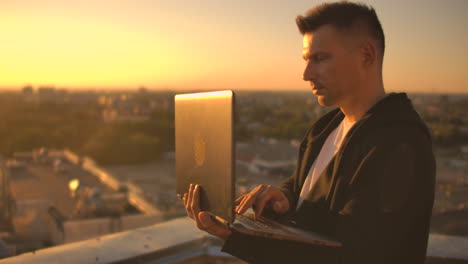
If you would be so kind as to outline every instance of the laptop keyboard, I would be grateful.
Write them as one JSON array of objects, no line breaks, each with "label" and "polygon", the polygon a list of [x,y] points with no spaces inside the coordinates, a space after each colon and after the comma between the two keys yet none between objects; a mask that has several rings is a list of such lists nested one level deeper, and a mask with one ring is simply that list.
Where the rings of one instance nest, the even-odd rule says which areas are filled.
[{"label": "laptop keyboard", "polygon": [[264,220],[259,218],[255,219],[253,214],[245,213],[247,214],[241,215],[237,215],[236,218],[241,222],[255,227],[266,231],[278,231],[277,229],[273,227],[269,224],[264,221]]}]

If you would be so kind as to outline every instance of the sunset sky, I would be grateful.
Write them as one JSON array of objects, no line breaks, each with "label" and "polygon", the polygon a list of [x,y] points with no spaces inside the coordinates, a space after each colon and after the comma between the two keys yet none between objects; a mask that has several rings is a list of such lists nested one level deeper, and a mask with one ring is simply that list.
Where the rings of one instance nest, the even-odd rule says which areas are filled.
[{"label": "sunset sky", "polygon": [[[238,0],[234,1],[214,0],[120,0],[40,0],[0,0],[0,89],[19,89],[28,83],[34,86],[51,85],[61,88],[76,89],[136,88],[142,86],[152,89],[168,88],[173,89],[288,89],[295,90],[308,89],[308,85],[301,80],[304,64],[301,54],[302,37],[295,26],[295,17],[320,2],[311,0]],[[424,92],[468,92],[468,0],[462,0],[391,0],[362,1],[371,4],[376,9],[386,34],[387,46],[384,62],[384,76],[385,86],[388,91]]]}]

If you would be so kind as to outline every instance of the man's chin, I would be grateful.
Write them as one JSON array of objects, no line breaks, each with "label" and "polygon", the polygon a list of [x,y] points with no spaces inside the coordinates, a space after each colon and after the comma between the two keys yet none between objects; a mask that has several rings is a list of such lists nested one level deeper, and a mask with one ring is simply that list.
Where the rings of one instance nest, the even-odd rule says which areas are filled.
[{"label": "man's chin", "polygon": [[327,106],[328,107],[333,106],[333,103],[326,99],[329,99],[327,98],[326,97],[321,95],[317,95],[317,98],[319,105],[323,106]]}]

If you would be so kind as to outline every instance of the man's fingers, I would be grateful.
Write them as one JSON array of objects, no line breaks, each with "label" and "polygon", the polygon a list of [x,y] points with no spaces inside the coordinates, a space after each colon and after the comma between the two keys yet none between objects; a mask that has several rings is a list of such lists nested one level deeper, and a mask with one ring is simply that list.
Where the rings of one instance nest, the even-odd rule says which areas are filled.
[{"label": "man's fingers", "polygon": [[238,213],[236,214],[242,214],[249,208],[254,204],[259,194],[261,194],[266,187],[266,186],[262,184],[257,187],[252,191],[248,194],[247,194],[239,206],[236,212]]},{"label": "man's fingers", "polygon": [[200,193],[200,187],[197,183],[197,185],[192,185],[192,195],[191,204],[189,204],[189,207],[194,220],[197,222],[197,226],[201,229],[203,229],[201,226],[200,221],[199,223],[198,215],[200,211],[199,199]]},{"label": "man's fingers", "polygon": [[189,217],[190,217],[190,216],[187,205],[188,195],[188,193],[184,193],[183,197],[184,207],[186,212]]},{"label": "man's fingers", "polygon": [[183,198],[185,209],[188,216],[195,220],[196,225],[199,229],[204,230],[223,239],[227,239],[232,233],[230,229],[213,219],[211,217],[208,213],[204,212],[200,212],[200,198],[201,186],[192,184],[190,184],[189,188],[188,193],[184,193]]},{"label": "man's fingers", "polygon": [[249,194],[245,197],[244,198],[238,207],[236,213],[239,214],[243,214],[247,209],[251,207],[255,198],[254,196]]},{"label": "man's fingers", "polygon": [[196,220],[196,214],[194,214],[193,207],[194,192],[195,186],[194,184],[190,184],[189,190],[188,197],[187,205],[188,211],[189,216],[193,219]]},{"label": "man's fingers", "polygon": [[195,217],[197,215],[200,210],[199,198],[200,196],[200,187],[197,183],[197,185],[195,185],[193,193],[192,205],[191,206]]},{"label": "man's fingers", "polygon": [[186,211],[189,217],[190,217],[195,221],[198,228],[203,230],[204,229],[199,220],[197,216],[199,212],[199,189],[198,185],[190,184],[188,194],[184,195],[184,199]]},{"label": "man's fingers", "polygon": [[269,185],[264,192],[258,196],[258,197],[255,202],[255,206],[254,210],[255,214],[254,213],[255,218],[259,218],[262,214],[264,208],[268,201],[269,202],[271,198],[271,193],[267,191],[272,188]]},{"label": "man's fingers", "polygon": [[186,207],[187,209],[187,206],[188,194],[186,193],[185,192],[182,199],[183,201],[185,209]]},{"label": "man's fingers", "polygon": [[242,201],[246,195],[243,195],[239,197],[235,200],[235,205],[239,205]]},{"label": "man's fingers", "polygon": [[240,213],[243,207],[245,206],[246,202],[248,202],[249,198],[248,200],[248,196],[245,196],[238,206],[236,210],[236,213],[240,214],[242,213]]},{"label": "man's fingers", "polygon": [[267,206],[277,213],[286,213],[289,209],[289,201],[280,190],[270,185],[258,196],[254,205],[255,217],[260,217]]}]

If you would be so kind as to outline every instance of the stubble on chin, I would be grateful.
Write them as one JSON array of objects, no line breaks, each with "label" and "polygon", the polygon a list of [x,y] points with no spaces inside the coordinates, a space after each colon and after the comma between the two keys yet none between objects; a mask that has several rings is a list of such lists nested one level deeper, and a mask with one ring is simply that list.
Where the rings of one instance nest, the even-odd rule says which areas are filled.
[{"label": "stubble on chin", "polygon": [[318,102],[321,106],[332,107],[336,106],[336,102],[329,96],[323,95],[317,95],[317,98]]},{"label": "stubble on chin", "polygon": [[322,106],[327,106],[323,103],[325,103],[322,96],[318,95],[317,96],[317,100],[318,104]]}]

